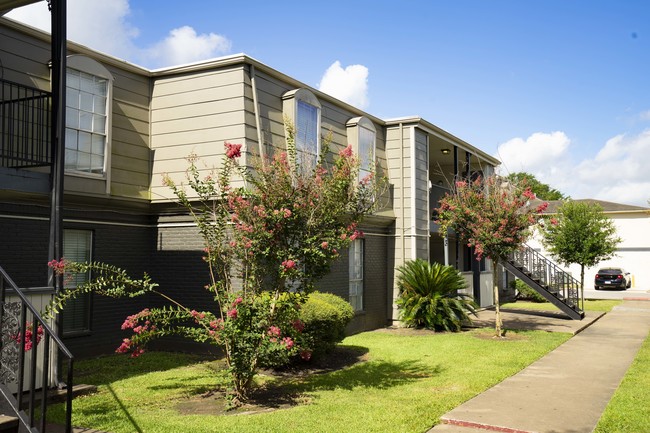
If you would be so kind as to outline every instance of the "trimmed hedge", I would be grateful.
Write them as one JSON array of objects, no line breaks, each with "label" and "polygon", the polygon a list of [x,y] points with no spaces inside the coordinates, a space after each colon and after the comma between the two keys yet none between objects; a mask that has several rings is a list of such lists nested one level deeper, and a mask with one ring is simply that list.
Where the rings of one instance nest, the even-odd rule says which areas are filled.
[{"label": "trimmed hedge", "polygon": [[510,283],[513,288],[517,290],[517,299],[526,300],[534,302],[547,302],[547,300],[541,295],[531,288],[521,280],[518,279]]},{"label": "trimmed hedge", "polygon": [[355,315],[352,306],[345,300],[338,296],[328,293],[322,293],[317,291],[308,295],[307,301],[303,305],[300,311],[300,318],[304,325],[303,335],[309,345],[313,350],[313,356],[317,356],[325,354],[333,350],[336,345],[346,337],[345,328]]}]

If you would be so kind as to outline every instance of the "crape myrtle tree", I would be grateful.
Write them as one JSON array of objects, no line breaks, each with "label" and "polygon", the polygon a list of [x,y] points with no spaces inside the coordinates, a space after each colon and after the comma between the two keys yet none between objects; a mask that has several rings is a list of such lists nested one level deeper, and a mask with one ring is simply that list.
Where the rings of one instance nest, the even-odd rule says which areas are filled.
[{"label": "crape myrtle tree", "polygon": [[[186,185],[179,185],[166,176],[164,181],[174,193],[178,201],[192,216],[204,241],[204,258],[210,277],[205,286],[216,302],[201,311],[188,308],[165,294],[146,274],[140,279],[131,279],[125,271],[102,263],[71,263],[64,260],[49,263],[59,272],[72,275],[91,271],[92,280],[60,294],[53,302],[49,312],[59,311],[68,299],[90,291],[114,297],[137,296],[146,293],[156,293],[167,300],[167,307],[148,308],[127,317],[121,329],[133,332],[116,351],[137,356],[142,353],[146,344],[154,338],[175,335],[213,344],[222,348],[232,381],[230,393],[234,405],[248,398],[258,367],[284,364],[292,357],[310,358],[313,348],[305,346],[301,336],[304,325],[299,319],[298,311],[315,282],[329,271],[331,264],[351,241],[363,235],[357,228],[361,218],[376,208],[383,183],[373,172],[359,181],[359,160],[349,145],[327,163],[329,142],[324,144],[322,153],[311,169],[305,165],[298,167],[293,127],[287,123],[287,150],[257,164],[253,173],[238,164],[242,145],[225,143],[226,157],[221,168],[204,177],[197,167],[195,156],[190,159]],[[236,186],[231,180],[237,174],[244,186]]]},{"label": "crape myrtle tree", "polygon": [[496,277],[498,264],[521,246],[530,235],[530,227],[536,224],[548,204],[544,202],[537,206],[531,206],[529,202],[536,197],[524,182],[513,183],[495,175],[484,178],[480,176],[474,180],[456,180],[451,192],[442,197],[438,211],[438,221],[441,233],[447,233],[451,228],[466,245],[473,248],[478,260],[485,256],[492,260],[493,293],[496,310],[495,331],[497,337],[502,337],[502,322],[500,313],[498,287]]},{"label": "crape myrtle tree", "polygon": [[573,201],[568,201],[559,206],[557,215],[551,217],[541,226],[542,242],[552,256],[564,265],[579,264],[581,269],[580,276],[581,297],[584,304],[584,268],[597,265],[601,261],[613,257],[621,240],[616,234],[616,228],[612,220],[603,213],[601,206],[596,203],[589,203]]}]

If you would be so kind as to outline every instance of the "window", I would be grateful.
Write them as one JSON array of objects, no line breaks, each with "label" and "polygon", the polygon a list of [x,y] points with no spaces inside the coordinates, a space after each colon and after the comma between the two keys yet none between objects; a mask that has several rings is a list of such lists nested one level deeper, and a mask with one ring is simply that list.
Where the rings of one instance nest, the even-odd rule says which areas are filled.
[{"label": "window", "polygon": [[71,56],[68,60],[68,67],[66,77],[67,90],[66,95],[66,104],[65,169],[71,171],[104,175],[106,169],[109,135],[109,116],[111,81],[110,74],[103,66],[91,59],[80,56]]},{"label": "window", "polygon": [[314,168],[317,162],[320,150],[320,144],[321,106],[318,100],[311,92],[306,89],[298,89],[293,91],[288,92],[283,95],[283,109],[285,114],[293,124],[295,128],[296,163],[301,167]]},{"label": "window", "polygon": [[349,301],[355,311],[363,311],[363,289],[364,267],[364,256],[363,252],[364,248],[364,243],[363,239],[356,239],[350,244],[349,251]]},{"label": "window", "polygon": [[[90,332],[90,317],[91,295],[87,293],[67,302],[62,311],[63,335],[69,335],[79,333]],[[92,232],[87,230],[76,230],[64,229],[63,250],[63,255],[65,259],[77,262],[88,262],[92,260],[91,254],[92,240]],[[69,279],[65,281],[65,288],[74,288],[90,279],[90,275],[86,273],[84,274],[75,274]]]},{"label": "window", "polygon": [[355,151],[358,155],[360,161],[359,180],[361,180],[368,176],[375,168],[376,140],[376,129],[373,123],[368,119],[364,117],[358,117],[349,120],[347,123],[348,131],[348,141],[352,144]]}]

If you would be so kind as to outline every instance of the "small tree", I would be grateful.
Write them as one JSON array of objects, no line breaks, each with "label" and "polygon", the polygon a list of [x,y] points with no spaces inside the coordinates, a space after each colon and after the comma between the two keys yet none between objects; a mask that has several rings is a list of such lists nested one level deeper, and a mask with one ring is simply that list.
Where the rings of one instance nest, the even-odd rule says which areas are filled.
[{"label": "small tree", "polygon": [[616,236],[616,228],[612,220],[603,213],[602,208],[596,203],[588,203],[572,201],[566,201],[558,210],[557,217],[551,217],[541,227],[541,232],[543,239],[543,243],[553,257],[564,265],[579,264],[581,268],[580,277],[581,297],[584,304],[584,267],[596,266],[600,261],[613,257],[621,239]]},{"label": "small tree", "polygon": [[529,228],[537,222],[547,203],[534,207],[528,203],[536,197],[524,183],[511,183],[497,176],[491,176],[484,179],[480,177],[473,181],[457,181],[451,193],[446,194],[441,201],[438,209],[440,230],[444,234],[450,229],[454,230],[459,238],[474,249],[478,260],[487,255],[492,261],[494,303],[496,308],[495,327],[496,336],[502,337],[502,324],[499,305],[498,285],[496,279],[498,263],[506,258],[521,246],[530,235]]},{"label": "small tree", "polygon": [[[210,278],[205,287],[216,303],[198,312],[167,296],[146,275],[141,279],[132,279],[122,270],[100,263],[73,263],[54,261],[49,264],[59,272],[70,274],[92,271],[93,280],[61,294],[55,299],[49,311],[59,311],[67,300],[89,291],[116,297],[156,293],[170,302],[167,307],[146,309],[127,317],[121,329],[133,331],[132,337],[124,339],[117,351],[138,356],[150,340],[167,335],[176,335],[221,346],[232,378],[233,400],[235,404],[246,400],[258,367],[285,363],[293,354],[308,358],[313,348],[305,346],[301,333],[305,326],[299,319],[298,311],[306,293],[313,289],[314,282],[326,274],[342,249],[362,234],[356,227],[363,216],[375,208],[382,183],[372,173],[358,181],[359,162],[348,145],[330,165],[326,164],[327,144],[314,168],[298,167],[292,127],[287,125],[288,151],[257,165],[253,174],[237,163],[242,145],[225,143],[226,155],[221,170],[202,177],[193,157],[187,173],[187,185],[192,193],[167,177],[164,182],[172,189],[178,201],[192,216],[204,240],[204,260],[208,266]],[[245,181],[243,187],[234,187],[231,180],[236,174]]]}]

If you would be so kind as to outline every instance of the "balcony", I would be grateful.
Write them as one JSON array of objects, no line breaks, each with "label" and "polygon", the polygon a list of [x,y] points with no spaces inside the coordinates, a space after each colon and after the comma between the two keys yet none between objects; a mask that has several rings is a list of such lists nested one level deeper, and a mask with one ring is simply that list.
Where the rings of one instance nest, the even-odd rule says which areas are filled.
[{"label": "balcony", "polygon": [[49,190],[49,174],[52,161],[51,128],[52,123],[51,108],[51,93],[2,79],[0,79],[0,189],[7,191],[14,191],[43,194],[47,194]]}]

